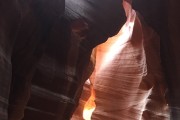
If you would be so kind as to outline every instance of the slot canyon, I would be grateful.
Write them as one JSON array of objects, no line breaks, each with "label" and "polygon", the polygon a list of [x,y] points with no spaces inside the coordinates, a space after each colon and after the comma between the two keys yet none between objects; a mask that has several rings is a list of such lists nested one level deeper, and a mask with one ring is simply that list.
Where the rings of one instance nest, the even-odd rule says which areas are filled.
[{"label": "slot canyon", "polygon": [[0,0],[0,120],[180,120],[180,114],[180,39],[180,13],[178,13],[180,8],[180,1],[176,0]]}]

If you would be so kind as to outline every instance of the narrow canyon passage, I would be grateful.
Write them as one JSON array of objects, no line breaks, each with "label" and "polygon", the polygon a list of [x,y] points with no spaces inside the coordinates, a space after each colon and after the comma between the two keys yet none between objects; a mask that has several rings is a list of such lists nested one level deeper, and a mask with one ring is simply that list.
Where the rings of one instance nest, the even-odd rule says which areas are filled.
[{"label": "narrow canyon passage", "polygon": [[82,0],[0,0],[0,120],[180,120],[180,53],[180,47],[180,16],[179,12],[180,4],[180,0]]}]

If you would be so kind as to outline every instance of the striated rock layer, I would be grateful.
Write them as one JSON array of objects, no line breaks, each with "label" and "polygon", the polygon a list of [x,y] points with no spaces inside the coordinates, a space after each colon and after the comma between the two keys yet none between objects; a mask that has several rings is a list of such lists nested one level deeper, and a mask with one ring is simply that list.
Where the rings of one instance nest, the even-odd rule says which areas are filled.
[{"label": "striated rock layer", "polygon": [[[108,39],[108,41],[101,45],[96,48],[96,63],[95,70],[90,79],[95,89],[96,97],[96,108],[92,116],[92,120],[157,120],[169,120],[169,114],[168,107],[165,95],[167,88],[164,80],[164,76],[162,72],[160,56],[160,51],[159,36],[151,28],[146,25],[140,15],[131,9],[131,4],[124,2],[125,11],[128,18],[126,23],[117,35],[113,37]],[[71,120],[80,120],[82,115],[83,107],[89,93],[87,88],[87,84],[85,84],[83,93],[81,97],[80,104]]]}]

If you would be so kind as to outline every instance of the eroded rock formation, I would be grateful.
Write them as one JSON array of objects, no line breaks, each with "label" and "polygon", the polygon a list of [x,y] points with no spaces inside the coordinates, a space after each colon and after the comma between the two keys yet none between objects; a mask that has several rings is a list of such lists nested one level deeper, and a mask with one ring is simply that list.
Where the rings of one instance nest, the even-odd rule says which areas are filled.
[{"label": "eroded rock formation", "polygon": [[[84,83],[91,73],[93,69],[94,59],[90,60],[90,56],[93,48],[97,45],[105,41],[116,34],[125,22],[125,15],[121,0],[115,0],[111,1],[107,0],[102,1],[92,0],[31,0],[1,0],[0,3],[0,120],[19,120],[22,118],[25,120],[63,120],[70,119],[77,105],[82,89]],[[142,26],[133,31],[138,32],[146,38],[140,42],[132,42],[135,37],[128,43],[130,50],[138,49],[136,60],[140,63],[147,63],[143,68],[147,67],[147,75],[141,79],[137,83],[134,88],[138,89],[136,94],[145,90],[144,94],[150,90],[152,94],[146,99],[149,101],[144,112],[140,110],[136,114],[137,118],[141,117],[144,119],[166,119],[164,108],[166,103],[163,94],[168,86],[169,104],[171,111],[171,118],[176,120],[180,118],[179,89],[179,44],[179,18],[178,10],[180,5],[178,0],[170,0],[168,3],[167,0],[127,0],[133,7],[137,11],[138,15],[136,23]],[[104,118],[96,111],[102,111],[98,106],[92,118],[96,119]],[[125,67],[127,61],[123,61],[123,57],[131,57],[121,52],[119,55],[123,54],[122,57],[113,60],[120,60]],[[96,85],[95,89],[97,92],[97,104],[100,105],[99,99],[101,99],[98,85],[95,81]],[[140,96],[131,97],[127,96],[128,100],[138,102]],[[133,111],[126,109],[125,112],[121,117],[128,117],[124,115]],[[104,73],[113,72],[111,65]],[[88,99],[88,88],[84,95],[84,100]],[[109,81],[105,76],[99,75],[96,79],[103,78]],[[167,82],[167,86],[161,87],[164,83],[165,78]],[[128,61],[135,61],[135,59],[129,58]],[[128,82],[114,79],[118,82]],[[82,111],[83,105],[79,104],[82,108],[78,111]],[[133,44],[140,46],[142,47],[134,47]],[[90,78],[94,80],[95,74]],[[149,84],[149,79],[154,79]],[[160,61],[162,61],[163,69],[162,69]],[[120,90],[122,97],[124,93]],[[149,35],[154,37],[149,39]],[[156,48],[151,48],[151,46],[156,46]],[[141,67],[135,69],[142,70]],[[138,107],[134,107],[135,112]],[[125,52],[128,48],[124,47]],[[160,51],[161,58],[158,56]],[[139,74],[144,72],[138,71]],[[82,119],[81,115],[78,120]],[[144,24],[145,21],[148,25]],[[137,33],[133,33],[135,36]],[[150,62],[156,60],[156,62]],[[90,86],[86,85],[86,88]],[[155,39],[156,41],[150,40]],[[112,60],[111,62],[116,63]],[[131,70],[127,72],[132,72]]]},{"label": "eroded rock formation", "polygon": [[[0,1],[1,9],[0,27],[1,31],[0,37],[1,39],[1,65],[0,93],[1,99],[0,110],[1,120],[19,120],[23,118],[25,120],[37,120],[41,119],[45,120],[56,119],[60,120],[69,119],[77,105],[78,100],[85,80],[87,79],[92,68],[87,67],[91,67],[90,58],[92,49],[98,44],[106,40],[109,36],[113,36],[123,24],[125,19],[121,5],[117,5],[122,1],[109,2],[111,1],[104,1],[104,6],[100,7],[101,4],[96,1],[93,3],[81,0],[73,1],[67,0],[65,5],[65,0],[55,0],[51,1],[45,0],[34,0],[20,1],[9,0],[5,1]],[[108,16],[103,15],[104,10],[106,10]],[[7,115],[7,108],[9,104],[9,111]],[[103,24],[99,24],[99,22],[104,22]],[[99,7],[93,6],[97,4]],[[85,11],[84,15],[81,14]],[[84,7],[81,10],[80,7]],[[116,8],[114,10],[110,8]],[[29,101],[27,106],[28,99]]]},{"label": "eroded rock formation", "polygon": [[[160,57],[160,40],[158,34],[144,22],[143,18],[132,9],[130,4],[124,1],[124,6],[128,17],[126,22],[118,34],[113,37],[109,38],[106,42],[96,48],[96,61],[95,70],[90,79],[94,87],[96,96],[95,102],[96,104],[96,108],[92,116],[92,120],[145,120],[169,120],[169,112],[166,97],[166,92],[167,88],[166,83],[162,69]],[[84,90],[79,106],[71,120],[77,120],[82,119],[83,106],[87,99],[88,93],[87,88],[85,83]]]}]

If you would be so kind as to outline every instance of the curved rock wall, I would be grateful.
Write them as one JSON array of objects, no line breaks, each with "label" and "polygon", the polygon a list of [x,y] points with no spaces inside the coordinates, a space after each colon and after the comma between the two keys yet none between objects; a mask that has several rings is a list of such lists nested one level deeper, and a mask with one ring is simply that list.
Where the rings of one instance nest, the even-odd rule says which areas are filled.
[{"label": "curved rock wall", "polygon": [[[106,0],[102,3],[101,1],[66,0],[66,11],[64,15],[65,0],[25,0],[2,0],[0,3],[0,119],[7,120],[8,101],[10,103],[9,110],[9,119],[21,119],[23,116],[24,108],[26,107],[25,115],[25,119],[29,120],[42,119],[54,119],[58,118],[64,119],[62,116],[70,117],[74,108],[75,103],[69,107],[64,104],[64,99],[59,103],[59,94],[66,94],[70,97],[74,96],[74,90],[77,90],[75,101],[78,101],[82,88],[83,82],[91,72],[85,71],[89,63],[92,70],[92,64],[89,60],[91,49],[100,43],[104,42],[109,36],[113,36],[119,29],[124,22],[124,11],[121,4],[122,0],[114,0],[114,2]],[[169,89],[170,102],[172,117],[172,119],[179,119],[179,81],[178,77],[179,65],[178,61],[179,57],[178,50],[179,52],[179,18],[178,14],[179,4],[178,0],[170,0],[168,5],[169,13],[170,14],[166,15],[167,9],[167,0],[133,0],[133,6],[143,17],[148,24],[160,35],[161,43],[161,56],[164,70],[166,73],[166,77]],[[159,51],[159,49],[149,48],[147,44],[153,44],[150,46],[160,46],[154,42],[145,42],[142,44],[145,54],[144,58],[137,58],[142,61],[146,57],[147,66],[147,70],[151,77],[146,79],[155,79],[153,83],[143,79],[142,85],[150,89],[154,86],[151,93],[156,93],[151,95],[148,99],[154,99],[147,103],[147,109],[143,114],[143,118],[159,119],[163,119],[163,115],[155,118],[149,116],[153,116],[159,111],[163,111],[164,102],[161,107],[156,108],[159,104],[158,100],[163,101],[165,97],[157,98],[163,94],[152,91],[160,91],[159,88],[161,88],[164,94],[164,89],[161,80],[164,80],[163,75],[161,76],[161,69],[156,71],[160,74],[155,74],[154,69],[160,64],[155,62],[154,57]],[[78,78],[74,78],[73,76],[67,77],[69,74],[73,73],[75,64],[77,59],[75,53],[77,53],[77,49],[73,46],[78,38],[71,40],[67,37],[73,33],[70,24],[74,21],[79,21],[79,18],[88,25],[89,33],[85,30],[86,35],[88,36],[82,44],[81,52],[79,54],[79,64],[75,68],[78,68]],[[157,39],[156,34],[143,23],[144,20],[140,19],[140,23],[142,26],[143,36],[148,36],[149,33],[156,38],[148,38],[151,39]],[[26,106],[30,93],[31,81],[33,78],[32,95],[27,107]],[[72,87],[72,78],[81,81],[82,83]],[[147,64],[155,64],[153,68],[149,68]],[[75,36],[83,32],[76,33],[82,30],[75,30]],[[61,71],[63,70],[67,71],[68,75]],[[67,101],[66,97],[60,95],[60,98],[65,98]],[[153,108],[156,111],[156,113],[151,112]],[[67,89],[72,89],[73,92],[67,91]],[[155,61],[159,61],[159,57],[157,57]],[[83,52],[84,48],[89,50]],[[64,64],[69,64],[68,68]],[[71,61],[74,57],[76,60]],[[57,56],[64,56],[62,58]],[[131,4],[131,0],[128,0]],[[66,46],[72,46],[67,48]],[[155,50],[153,52],[147,52]],[[81,27],[76,29],[81,29]]]},{"label": "curved rock wall", "polygon": [[[160,45],[159,36],[148,26],[144,22],[143,18],[133,10],[132,10],[130,4],[125,2],[124,5],[126,10],[126,14],[129,16],[127,21],[120,31],[117,35],[109,39],[104,43],[96,48],[96,68],[93,74],[93,79],[92,81],[95,89],[96,97],[95,104],[96,102],[96,108],[92,116],[92,120],[141,120],[139,119],[148,120],[169,120],[169,114],[168,107],[165,95],[167,88],[165,82],[164,76],[162,70],[160,56]],[[87,84],[85,84],[83,93],[79,104],[80,104],[71,120],[81,120],[82,118],[83,107],[88,97],[89,93],[87,88]]]},{"label": "curved rock wall", "polygon": [[20,18],[20,11],[18,7],[18,3],[14,1],[8,0],[6,1],[0,1],[0,119],[3,120],[7,120],[8,118],[8,112],[7,114],[9,95],[11,82],[12,76],[12,69],[11,58],[13,46],[19,28]]}]

